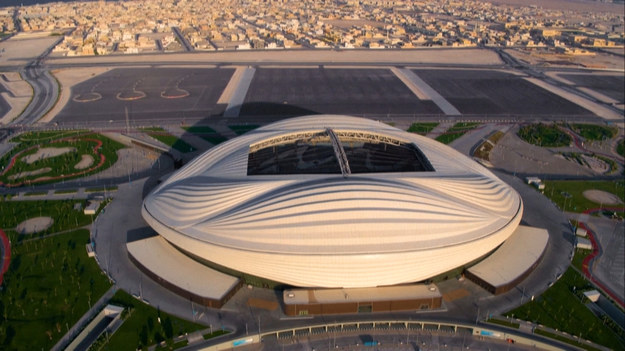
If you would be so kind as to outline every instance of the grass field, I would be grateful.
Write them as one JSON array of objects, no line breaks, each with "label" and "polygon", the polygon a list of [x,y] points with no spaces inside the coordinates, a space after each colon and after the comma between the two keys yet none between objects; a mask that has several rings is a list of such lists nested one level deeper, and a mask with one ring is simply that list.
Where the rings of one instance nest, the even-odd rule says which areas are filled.
[{"label": "grass field", "polygon": [[85,245],[89,240],[89,232],[84,229],[12,245],[12,256],[9,271],[5,274],[0,297],[0,348],[6,350],[33,350],[50,349],[67,331],[110,287],[110,283],[95,261],[87,256]]},{"label": "grass field", "polygon": [[602,204],[597,203],[587,199],[583,194],[584,191],[594,189],[605,191],[616,195],[620,198],[622,202],[625,202],[625,181],[553,181],[545,180],[545,190],[544,194],[548,197],[560,208],[567,211],[576,212],[582,212],[589,209],[602,207],[610,207],[615,205]]},{"label": "grass field", "polygon": [[614,127],[610,127],[601,125],[591,124],[570,124],[570,128],[576,133],[582,137],[588,140],[599,140],[610,139],[616,136],[618,132],[618,128]]},{"label": "grass field", "polygon": [[[12,139],[13,142],[21,143],[0,159],[0,165],[9,169],[0,175],[0,183],[18,185],[31,182],[44,183],[57,182],[98,173],[113,165],[117,160],[117,150],[124,148],[122,144],[95,133],[76,131],[68,131],[64,132],[33,132],[23,134]],[[58,156],[45,158],[30,163],[24,162],[24,157],[37,153],[39,149],[46,147],[62,148],[68,147],[76,150]],[[91,155],[94,161],[91,167],[82,170],[76,169],[75,165],[80,162],[82,155]],[[104,162],[100,167],[96,167],[101,159],[101,154],[104,158]],[[35,172],[39,170],[44,172],[27,175],[28,172]],[[16,158],[12,166],[10,162],[14,158]]]},{"label": "grass field", "polygon": [[216,145],[228,140],[228,139],[219,134],[213,129],[207,126],[193,126],[191,127],[184,127],[185,130],[209,142],[214,145]]},{"label": "grass field", "polygon": [[121,306],[128,307],[128,314],[124,322],[120,328],[101,349],[114,351],[121,350],[135,350],[139,348],[147,350],[147,347],[165,340],[171,345],[173,337],[198,330],[206,329],[207,327],[202,325],[183,320],[140,302],[122,290],[116,292],[110,303]]},{"label": "grass field", "polygon": [[249,124],[246,124],[242,125],[229,125],[228,127],[232,130],[238,135],[241,135],[246,133],[259,127],[259,125]]},{"label": "grass field", "polygon": [[[86,200],[49,200],[27,201],[8,201],[4,200],[0,202],[0,225],[13,243],[17,243],[24,240],[52,233],[78,228],[91,223],[92,217],[83,213],[82,209],[85,205]],[[16,233],[14,229],[18,224],[27,219],[42,216],[51,217],[54,221],[53,225],[43,232],[27,235],[21,235]],[[74,210],[74,204],[81,203],[81,210]]]},{"label": "grass field", "polygon": [[533,124],[524,126],[519,129],[518,134],[520,138],[531,144],[544,147],[556,147],[569,146],[571,142],[570,136],[561,130],[559,128],[556,124],[544,124],[541,123],[537,124]]},{"label": "grass field", "polygon": [[449,144],[455,140],[463,136],[467,132],[477,127],[480,123],[474,123],[462,122],[455,124],[443,134],[439,135],[436,139],[438,141],[445,144]]},{"label": "grass field", "polygon": [[418,134],[423,135],[425,135],[431,131],[437,126],[438,126],[438,123],[434,122],[422,122],[420,123],[412,123],[410,126],[407,130],[409,132]]},{"label": "grass field", "polygon": [[580,297],[583,291],[593,288],[591,284],[580,274],[570,267],[556,283],[539,297],[505,314],[529,321],[562,331],[590,340],[604,346],[617,350],[623,349],[625,345],[613,332],[582,303]]},{"label": "grass field", "polygon": [[166,132],[163,128],[157,127],[153,127],[147,128],[140,129],[144,132],[155,139],[179,151],[184,153],[191,152],[196,150],[194,147],[187,143],[183,140],[177,137]]}]

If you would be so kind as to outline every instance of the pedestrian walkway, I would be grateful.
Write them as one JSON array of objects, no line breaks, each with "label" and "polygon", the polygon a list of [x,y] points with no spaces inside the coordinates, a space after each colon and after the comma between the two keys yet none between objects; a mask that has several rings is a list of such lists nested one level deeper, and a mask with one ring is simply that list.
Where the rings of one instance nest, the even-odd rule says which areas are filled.
[{"label": "pedestrian walkway", "polygon": [[71,342],[80,332],[92,319],[109,301],[113,296],[117,290],[117,286],[113,285],[78,321],[69,330],[51,349],[51,351],[57,351],[64,350]]}]

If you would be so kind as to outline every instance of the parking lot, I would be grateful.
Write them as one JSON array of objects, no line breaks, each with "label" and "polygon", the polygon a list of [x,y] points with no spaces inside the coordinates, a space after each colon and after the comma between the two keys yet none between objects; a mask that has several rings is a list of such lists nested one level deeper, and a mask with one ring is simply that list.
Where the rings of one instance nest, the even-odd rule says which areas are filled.
[{"label": "parking lot", "polygon": [[525,80],[524,77],[501,71],[493,70],[434,69],[413,69],[415,73],[463,114],[511,114],[540,116],[545,115],[591,115],[592,113],[581,107],[569,101]]},{"label": "parking lot", "polygon": [[261,68],[257,69],[244,102],[240,115],[265,115],[284,114],[291,115],[305,113],[350,114],[358,115],[369,114],[441,114],[440,109],[430,101],[421,101],[388,69],[336,68],[317,68]]},{"label": "parking lot", "polygon": [[180,119],[221,114],[226,105],[218,105],[217,101],[233,73],[235,69],[161,68],[157,69],[145,68],[115,69],[72,87],[71,99],[53,121],[58,122],[75,122],[125,120],[125,109],[127,107],[131,120],[152,119]]}]

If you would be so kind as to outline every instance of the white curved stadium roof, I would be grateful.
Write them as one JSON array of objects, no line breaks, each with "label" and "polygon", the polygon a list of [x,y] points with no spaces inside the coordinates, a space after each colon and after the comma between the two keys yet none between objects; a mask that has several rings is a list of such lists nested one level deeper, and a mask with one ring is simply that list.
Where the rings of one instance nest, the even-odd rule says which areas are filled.
[{"label": "white curved stadium roof", "polygon": [[332,115],[316,115],[285,120],[262,127],[211,149],[180,170],[151,193],[144,201],[143,217],[164,238],[181,249],[212,262],[239,271],[296,286],[315,287],[370,287],[421,281],[467,263],[488,253],[508,238],[518,225],[522,214],[522,203],[519,195],[485,168],[454,150],[436,141],[367,119]]}]

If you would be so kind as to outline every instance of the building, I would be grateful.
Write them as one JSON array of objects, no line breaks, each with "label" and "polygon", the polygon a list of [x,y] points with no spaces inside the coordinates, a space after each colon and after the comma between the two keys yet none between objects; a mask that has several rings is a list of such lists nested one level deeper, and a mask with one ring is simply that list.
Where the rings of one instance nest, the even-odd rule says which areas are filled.
[{"label": "building", "polygon": [[371,120],[344,116],[318,115],[284,120],[255,130],[211,149],[170,177],[145,198],[142,210],[143,217],[169,244],[188,256],[231,270],[297,287],[318,288],[364,288],[395,285],[423,281],[483,257],[493,251],[517,229],[524,209],[521,198],[513,189],[477,163],[454,150],[436,141]]}]

